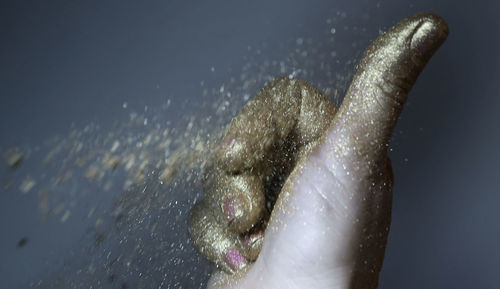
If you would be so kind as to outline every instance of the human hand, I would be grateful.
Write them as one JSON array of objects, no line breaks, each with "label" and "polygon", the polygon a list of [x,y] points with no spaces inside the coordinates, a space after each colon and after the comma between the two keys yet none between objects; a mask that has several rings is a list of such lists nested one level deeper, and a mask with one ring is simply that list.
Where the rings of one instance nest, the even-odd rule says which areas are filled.
[{"label": "human hand", "polygon": [[[213,161],[208,168],[204,186],[206,198],[194,207],[190,216],[190,232],[195,246],[210,260],[216,263],[223,271],[212,277],[208,288],[376,288],[382,264],[390,223],[392,195],[392,169],[386,152],[393,129],[411,88],[426,63],[447,37],[448,27],[442,19],[432,14],[418,14],[403,20],[381,36],[367,49],[341,107],[337,110],[318,90],[301,80],[283,78],[273,81],[248,103],[228,127],[224,138],[215,153]],[[270,218],[267,222],[266,201],[271,204],[279,194]]]}]

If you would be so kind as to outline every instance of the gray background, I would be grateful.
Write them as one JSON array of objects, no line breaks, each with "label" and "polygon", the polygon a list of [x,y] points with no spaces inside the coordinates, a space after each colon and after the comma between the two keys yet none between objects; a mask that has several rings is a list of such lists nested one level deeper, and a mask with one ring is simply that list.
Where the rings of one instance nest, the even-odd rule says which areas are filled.
[{"label": "gray background", "polygon": [[[500,136],[499,57],[500,5],[498,1],[262,1],[254,1],[79,1],[2,1],[0,5],[0,147],[4,149],[12,145],[25,144],[35,145],[50,136],[68,132],[71,123],[82,126],[91,121],[110,123],[124,114],[121,104],[126,101],[131,107],[156,106],[169,98],[178,109],[168,117],[173,119],[196,110],[195,106],[185,108],[185,101],[197,102],[200,97],[200,80],[206,80],[209,86],[224,82],[245,63],[248,46],[258,47],[265,42],[271,54],[289,40],[306,35],[320,35],[326,20],[338,11],[346,12],[345,25],[365,27],[366,31],[352,50],[352,55],[339,55],[346,58],[354,58],[383,30],[415,12],[431,11],[441,15],[449,24],[451,33],[446,43],[430,62],[411,94],[391,146],[395,178],[393,219],[380,288],[498,288],[500,281],[500,191]],[[36,200],[11,192],[1,192],[0,199],[0,280],[2,288],[21,288],[55,270],[68,258],[78,259],[81,255],[75,247],[85,241],[84,221],[73,219],[65,226],[53,221],[41,222],[36,212]],[[16,249],[16,241],[27,235],[31,240],[24,248]],[[345,33],[338,38],[347,42],[350,36]],[[103,207],[110,201],[103,198]]]}]

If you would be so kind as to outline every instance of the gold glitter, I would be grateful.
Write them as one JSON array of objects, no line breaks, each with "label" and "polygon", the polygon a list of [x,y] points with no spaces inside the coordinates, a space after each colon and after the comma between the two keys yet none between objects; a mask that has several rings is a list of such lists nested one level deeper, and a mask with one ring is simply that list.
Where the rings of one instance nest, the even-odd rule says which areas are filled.
[{"label": "gold glitter", "polygon": [[[190,223],[193,242],[200,252],[227,272],[232,273],[221,258],[225,250],[235,246],[250,260],[255,260],[261,248],[260,240],[252,246],[241,247],[241,239],[260,222],[265,222],[269,216],[265,205],[267,200],[273,204],[286,177],[294,167],[296,162],[323,133],[333,119],[336,109],[333,103],[329,102],[321,92],[306,82],[288,77],[280,77],[269,83],[256,97],[252,99],[232,121],[227,128],[224,138],[215,153],[215,157],[207,167],[204,187],[206,200],[193,209]],[[231,212],[227,207],[238,209]]]},{"label": "gold glitter", "polygon": [[[354,186],[368,184],[371,191],[377,190],[389,193],[381,196],[390,196],[392,189],[392,170],[386,156],[386,151],[393,129],[409,91],[430,57],[444,41],[448,33],[448,28],[442,19],[432,14],[417,14],[402,21],[377,39],[365,52],[353,81],[339,110],[323,96],[321,92],[308,83],[291,77],[277,78],[271,82],[244,107],[228,126],[224,137],[205,170],[205,199],[192,209],[190,221],[190,231],[194,244],[206,257],[228,273],[234,273],[221,257],[230,248],[236,248],[251,261],[248,247],[242,246],[242,239],[255,229],[253,225],[266,223],[267,213],[263,210],[262,200],[274,202],[282,189],[286,194],[280,194],[276,205],[283,214],[291,214],[298,209],[288,201],[293,193],[293,179],[300,174],[307,154],[315,149],[317,143],[331,141],[332,158],[340,158],[345,176]],[[380,250],[376,251],[377,258],[370,256],[355,269],[365,272],[379,272],[381,265]],[[356,245],[366,251],[375,244],[380,248],[385,248],[386,234],[376,240]],[[380,227],[388,228],[390,216],[383,216],[376,228],[369,228],[368,233],[375,236]],[[286,222],[274,213],[272,223],[276,227],[286,227]],[[374,277],[368,277],[363,280],[364,284],[377,283],[378,274]],[[358,216],[349,216],[357,227],[364,221]],[[226,208],[235,208],[234,202],[239,202],[237,212]],[[372,204],[390,204],[390,199]],[[370,200],[364,198],[364,203],[371,204]],[[369,184],[381,184],[375,188]],[[379,194],[371,194],[374,199]]]}]

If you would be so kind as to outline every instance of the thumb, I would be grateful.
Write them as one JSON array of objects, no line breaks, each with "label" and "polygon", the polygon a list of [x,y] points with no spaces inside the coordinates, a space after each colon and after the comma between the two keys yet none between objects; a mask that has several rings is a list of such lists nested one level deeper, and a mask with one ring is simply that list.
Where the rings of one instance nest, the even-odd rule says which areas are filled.
[{"label": "thumb", "polygon": [[430,57],[444,41],[448,33],[448,28],[442,19],[432,14],[421,14],[407,18],[379,37],[366,52],[344,102],[321,143],[310,152],[308,156],[299,163],[283,187],[267,230],[262,250],[258,259],[249,271],[245,279],[268,283],[266,288],[333,288],[376,288],[383,258],[390,221],[392,182],[392,173],[386,155],[387,145],[407,94]]}]

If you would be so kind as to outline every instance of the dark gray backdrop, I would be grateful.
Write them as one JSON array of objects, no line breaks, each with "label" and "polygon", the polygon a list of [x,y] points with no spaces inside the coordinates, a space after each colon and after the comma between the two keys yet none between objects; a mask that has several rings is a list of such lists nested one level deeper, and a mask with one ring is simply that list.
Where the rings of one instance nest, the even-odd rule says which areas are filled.
[{"label": "dark gray backdrop", "polygon": [[[189,111],[182,111],[186,99],[196,103],[201,96],[200,81],[206,79],[209,86],[223,83],[244,65],[249,46],[258,47],[265,43],[270,54],[291,39],[308,35],[319,36],[328,18],[340,11],[345,12],[344,25],[365,27],[366,31],[346,58],[359,56],[360,51],[384,29],[414,12],[432,11],[444,17],[451,29],[449,39],[428,65],[411,94],[393,141],[391,154],[395,175],[393,220],[380,288],[498,288],[500,281],[500,184],[499,86],[500,48],[500,1],[300,1],[173,1],[2,1],[0,5],[0,148],[23,144],[34,145],[53,135],[67,133],[72,122],[82,126],[91,121],[109,123],[125,114],[121,106],[126,101],[131,107],[156,106],[169,98],[178,109],[168,117],[174,119]],[[70,219],[70,223],[40,222],[35,201],[18,193],[2,191],[0,195],[0,288],[21,288],[53,271],[72,255],[85,233],[81,220]],[[22,236],[30,236],[27,246],[17,249],[16,244]]]}]

